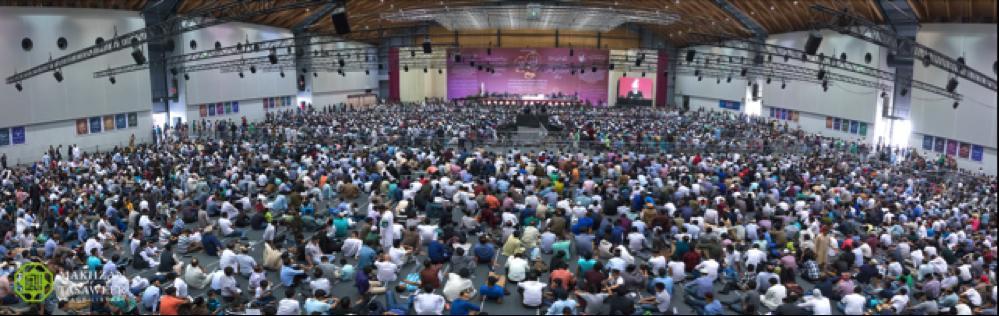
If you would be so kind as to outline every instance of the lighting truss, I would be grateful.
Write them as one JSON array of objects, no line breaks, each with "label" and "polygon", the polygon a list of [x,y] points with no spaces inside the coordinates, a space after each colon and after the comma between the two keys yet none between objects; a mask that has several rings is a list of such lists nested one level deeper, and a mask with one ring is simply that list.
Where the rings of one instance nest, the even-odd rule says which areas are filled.
[{"label": "lighting truss", "polygon": [[[820,5],[814,5],[811,10],[827,15],[830,19],[819,26],[827,28],[885,47],[901,56],[912,56],[914,60],[919,60],[993,91],[997,91],[997,80],[988,76],[955,60],[944,54],[904,37],[898,36],[894,32],[875,23],[858,16],[828,8]],[[912,55],[906,54],[911,51]]]},{"label": "lighting truss", "polygon": [[[172,56],[165,59],[168,65],[183,65],[189,63],[230,56],[236,56],[249,53],[266,53],[273,50],[277,55],[290,53],[289,50],[305,49],[305,46],[296,46],[294,37],[270,40],[234,45],[217,49]],[[363,60],[364,56],[377,57],[377,49],[368,47],[357,47],[331,50],[312,50],[321,55],[340,54],[346,61]],[[147,69],[148,65],[130,64],[95,72],[93,77],[97,78]],[[311,47],[317,45],[348,42],[344,39],[323,35],[301,35],[313,39],[307,46]]]},{"label": "lighting truss", "polygon": [[658,25],[669,25],[681,20],[678,14],[647,10],[624,9],[607,7],[603,8],[596,7],[569,5],[513,4],[511,5],[473,5],[457,7],[447,7],[402,10],[382,13],[381,18],[394,22],[421,22],[434,21],[450,30],[536,29],[545,30],[552,30],[556,29],[582,31],[609,31],[625,23],[640,23]]},{"label": "lighting truss", "polygon": [[[885,81],[896,81],[894,73],[882,70],[878,68],[842,60],[833,56],[810,55],[799,49],[770,44],[753,40],[737,38],[724,38],[712,35],[697,33],[689,33],[689,38],[696,43],[714,47],[727,48],[739,50],[762,56],[772,56],[776,59],[783,60],[784,56],[807,63],[814,64],[820,67],[838,69],[859,75],[871,77]],[[957,100],[961,99],[961,95],[955,92],[949,92],[943,87],[916,80],[909,78],[898,78],[902,82],[911,82],[913,88]],[[744,57],[747,61],[751,61],[753,57]],[[706,54],[698,51],[696,55]]]},{"label": "lighting truss", "polygon": [[[687,63],[681,58],[676,58],[677,64],[677,69],[690,70],[701,70],[701,75],[724,77],[737,75],[743,70],[747,70],[747,77],[765,77],[769,76],[775,79],[787,79],[806,82],[821,83],[818,77],[819,69],[765,60],[759,64],[754,63],[751,58],[744,58],[740,56],[706,53],[699,52],[693,62]],[[831,82],[840,82],[884,90],[891,90],[892,85],[885,83],[893,80],[867,79],[833,71],[826,69],[824,78]],[[960,94],[943,91],[935,91],[923,90],[938,94],[958,101],[963,99]],[[927,84],[912,80],[912,88],[927,86]]]},{"label": "lighting truss", "polygon": [[160,23],[121,35],[117,35],[99,45],[94,45],[52,60],[6,78],[6,83],[10,84],[34,77],[41,74],[124,49],[138,47],[146,43],[164,41],[186,32],[234,21],[246,20],[252,17],[321,4],[321,0],[288,0],[278,1],[256,0],[231,0],[218,5],[188,13],[182,16],[175,16]]}]

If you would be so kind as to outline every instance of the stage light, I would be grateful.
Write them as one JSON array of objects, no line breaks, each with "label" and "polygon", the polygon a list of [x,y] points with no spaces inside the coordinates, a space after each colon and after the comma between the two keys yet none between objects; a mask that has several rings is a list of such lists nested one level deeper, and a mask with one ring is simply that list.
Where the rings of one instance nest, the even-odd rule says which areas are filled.
[{"label": "stage light", "polygon": [[901,88],[900,95],[903,96],[907,95],[908,91],[908,89],[907,88],[903,88],[902,90]]},{"label": "stage light", "polygon": [[313,74],[315,78],[316,77],[317,79],[318,75],[318,72],[314,72]]},{"label": "stage light", "polygon": [[185,73],[183,77],[184,77],[185,81],[188,80],[189,80],[190,77],[189,77],[188,73]]},{"label": "stage light", "polygon": [[131,54],[134,60],[137,65],[142,65],[146,63],[146,58],[143,54],[142,51],[137,48],[136,47]]},{"label": "stage light", "polygon": [[409,69],[408,65],[404,65],[404,72],[408,72]]},{"label": "stage light", "polygon": [[772,82],[772,78],[771,77],[767,77],[766,80],[766,84],[770,84]]},{"label": "stage light", "polygon": [[255,74],[257,69],[256,69],[255,65],[251,65],[250,68],[249,67],[251,73]]},{"label": "stage light", "polygon": [[643,71],[641,74],[642,77],[645,77],[646,76],[646,72]]},{"label": "stage light", "polygon": [[956,88],[958,85],[958,80],[955,78],[950,78],[947,83],[946,88],[947,92],[952,93],[956,90]]},{"label": "stage light", "polygon": [[824,80],[826,75],[826,71],[824,69],[820,69],[818,72],[817,76],[818,80]]},{"label": "stage light", "polygon": [[57,82],[61,82],[63,80],[63,76],[60,70],[56,70],[53,74],[53,75]]},{"label": "stage light", "polygon": [[283,70],[280,70],[279,74],[281,78],[284,78],[285,76],[285,72],[284,74]]},{"label": "stage light", "polygon": [[244,78],[244,74],[241,70],[240,72],[239,70],[238,75],[240,78]]},{"label": "stage light", "polygon": [[116,82],[116,78],[114,76],[110,76],[109,79],[109,81],[113,86]]},{"label": "stage light", "polygon": [[608,70],[614,70],[615,68],[615,64],[612,63],[608,65]]},{"label": "stage light", "polygon": [[592,70],[590,71],[595,73],[597,70],[597,68],[598,67],[594,66],[590,69]]},{"label": "stage light", "polygon": [[787,85],[786,81],[782,81],[781,87],[782,91],[784,88],[785,90]]},{"label": "stage light", "polygon": [[731,83],[732,79],[731,75],[729,75],[726,79],[726,83]]},{"label": "stage light", "polygon": [[957,109],[959,106],[959,102],[957,101],[955,101],[952,106],[954,108],[952,109]]},{"label": "stage light", "polygon": [[425,66],[423,69],[424,74],[425,73],[429,72],[428,71],[428,70]]},{"label": "stage light", "polygon": [[748,69],[746,68],[742,68],[740,72],[740,76],[745,77],[747,75],[748,71]]},{"label": "stage light", "polygon": [[15,83],[15,87],[17,91],[22,91],[23,89],[23,87],[21,83],[19,82],[17,83]]},{"label": "stage light", "polygon": [[370,71],[367,69],[365,69],[365,73],[366,75],[370,75]]}]

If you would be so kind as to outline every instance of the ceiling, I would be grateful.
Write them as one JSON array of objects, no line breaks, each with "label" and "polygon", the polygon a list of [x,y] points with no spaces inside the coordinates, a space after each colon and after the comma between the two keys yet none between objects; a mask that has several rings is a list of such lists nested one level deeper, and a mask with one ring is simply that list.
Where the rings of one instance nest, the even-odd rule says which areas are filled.
[{"label": "ceiling", "polygon": [[[691,42],[687,34],[694,32],[730,36],[750,36],[751,32],[711,0],[618,0],[613,2],[604,0],[518,1],[517,4],[555,2],[573,5],[626,8],[675,13],[681,16],[681,21],[667,26],[643,25],[648,29],[664,37],[676,46],[683,46]],[[813,16],[810,6],[817,4],[836,9],[847,9],[854,14],[876,22],[884,22],[875,0],[727,0],[735,7],[772,34],[809,29]],[[421,8],[453,7],[501,3],[505,1],[468,0],[348,0],[346,7],[349,21],[353,30],[370,30],[382,27],[400,27],[408,24],[392,23],[381,19],[382,12]],[[996,23],[998,0],[907,0],[922,23]],[[115,9],[140,11],[150,0],[0,0],[0,6],[38,6]],[[322,3],[315,6],[256,17],[246,22],[290,28],[304,20],[315,10],[320,10]],[[178,13],[183,14],[217,4],[216,0],[181,0]],[[310,31],[333,32],[332,19],[322,18],[311,27]]]}]

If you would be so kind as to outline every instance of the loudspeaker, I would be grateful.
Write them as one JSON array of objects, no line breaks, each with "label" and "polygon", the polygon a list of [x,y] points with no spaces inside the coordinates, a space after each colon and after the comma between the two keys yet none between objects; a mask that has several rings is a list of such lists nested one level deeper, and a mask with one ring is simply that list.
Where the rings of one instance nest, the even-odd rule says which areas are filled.
[{"label": "loudspeaker", "polygon": [[822,41],[822,35],[814,32],[809,34],[808,38],[805,44],[805,48],[804,49],[807,54],[812,55],[816,54],[820,45]]},{"label": "loudspeaker", "polygon": [[146,58],[143,54],[141,50],[135,49],[131,54],[134,60],[137,65],[142,65],[146,63]]},{"label": "loudspeaker", "polygon": [[351,31],[345,10],[337,12],[331,15],[332,22],[334,26],[336,34],[342,35],[350,33]]},{"label": "loudspeaker", "polygon": [[759,99],[759,86],[756,82],[752,85],[752,89],[751,94],[752,94],[752,98],[754,101]]},{"label": "loudspeaker", "polygon": [[686,54],[686,55],[685,59],[688,63],[693,61],[695,57],[696,53],[696,51],[692,50],[688,50]]},{"label": "loudspeaker", "polygon": [[432,52],[432,46],[431,42],[427,41],[425,42],[423,42],[422,46],[424,55],[425,54],[431,54]]},{"label": "loudspeaker", "polygon": [[276,64],[278,63],[278,59],[275,53],[273,51],[268,55],[268,59],[271,64]]},{"label": "loudspeaker", "polygon": [[748,69],[746,68],[742,68],[740,72],[740,76],[745,77],[747,75]]},{"label": "loudspeaker", "polygon": [[61,71],[58,70],[53,73],[54,78],[58,81],[56,82],[60,82],[63,80],[63,76],[61,72]]},{"label": "loudspeaker", "polygon": [[947,91],[953,93],[958,85],[958,80],[955,78],[950,78],[948,82],[946,87]]}]

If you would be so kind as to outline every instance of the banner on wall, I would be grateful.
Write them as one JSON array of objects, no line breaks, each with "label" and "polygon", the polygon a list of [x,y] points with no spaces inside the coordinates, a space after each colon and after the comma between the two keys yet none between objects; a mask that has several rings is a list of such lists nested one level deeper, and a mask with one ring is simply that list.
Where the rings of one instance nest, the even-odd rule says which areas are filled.
[{"label": "banner on wall", "polygon": [[89,119],[90,133],[100,133],[101,131],[101,118],[99,117],[92,117]]},{"label": "banner on wall", "polygon": [[867,134],[867,123],[863,122],[861,122],[859,128],[859,134],[862,136],[866,136]]},{"label": "banner on wall", "polygon": [[207,104],[203,106],[206,106],[208,111],[208,116],[215,116],[216,114],[214,105],[207,105]]},{"label": "banner on wall", "polygon": [[857,121],[851,121],[850,124],[850,133],[856,134],[859,133],[859,122]]},{"label": "banner on wall", "polygon": [[983,160],[984,151],[984,147],[979,145],[973,145],[971,151],[971,160],[979,162],[982,162]]},{"label": "banner on wall", "polygon": [[956,155],[957,153],[958,143],[957,141],[948,139],[947,141],[946,150],[946,154],[952,156]]},{"label": "banner on wall", "polygon": [[841,120],[838,118],[834,118],[833,125],[833,129],[839,131],[841,127]]},{"label": "banner on wall", "polygon": [[224,115],[224,107],[223,103],[220,102],[215,104],[216,108],[216,114],[219,115]]},{"label": "banner on wall", "polygon": [[26,131],[24,126],[20,126],[18,127],[12,127],[11,130],[11,137],[12,143],[16,145],[19,144],[24,144],[26,140]]},{"label": "banner on wall", "polygon": [[741,107],[741,103],[736,101],[732,101],[720,100],[719,103],[720,108],[732,110],[739,111]]},{"label": "banner on wall", "polygon": [[77,119],[76,122],[76,130],[78,135],[83,135],[88,134],[88,128],[87,119]]},{"label": "banner on wall", "polygon": [[232,112],[231,109],[231,102],[225,102],[224,105],[224,111],[226,114],[230,114]]},{"label": "banner on wall", "polygon": [[843,124],[840,126],[842,127],[841,131],[845,132],[849,132],[850,130],[851,121],[845,120],[843,120]]},{"label": "banner on wall", "polygon": [[136,127],[137,125],[137,113],[129,113],[128,116],[128,127]]},{"label": "banner on wall", "polygon": [[115,115],[115,124],[117,129],[123,129],[127,128],[127,121],[126,114],[119,114]]},{"label": "banner on wall", "polygon": [[239,112],[239,108],[238,101],[232,101],[232,111],[233,113],[237,113]]},{"label": "banner on wall", "polygon": [[946,139],[942,138],[935,138],[934,141],[934,151],[939,153],[943,153],[945,149]]},{"label": "banner on wall", "polygon": [[103,129],[106,131],[110,131],[115,129],[114,115],[107,115],[103,117]]},{"label": "banner on wall", "polygon": [[831,117],[827,117],[826,120],[826,128],[828,129],[832,129],[833,127],[833,118]]},{"label": "banner on wall", "polygon": [[933,136],[928,135],[924,135],[923,137],[922,148],[925,150],[933,150],[934,138]]},{"label": "banner on wall", "polygon": [[5,146],[10,145],[10,130],[7,128],[0,128],[0,146]]},{"label": "banner on wall", "polygon": [[971,145],[969,143],[965,143],[961,142],[959,146],[958,156],[961,158],[965,158],[966,159],[970,158]]},{"label": "banner on wall", "polygon": [[202,117],[203,118],[208,116],[208,110],[206,105],[205,104],[201,104],[200,106],[199,104],[199,111],[200,117]]}]

